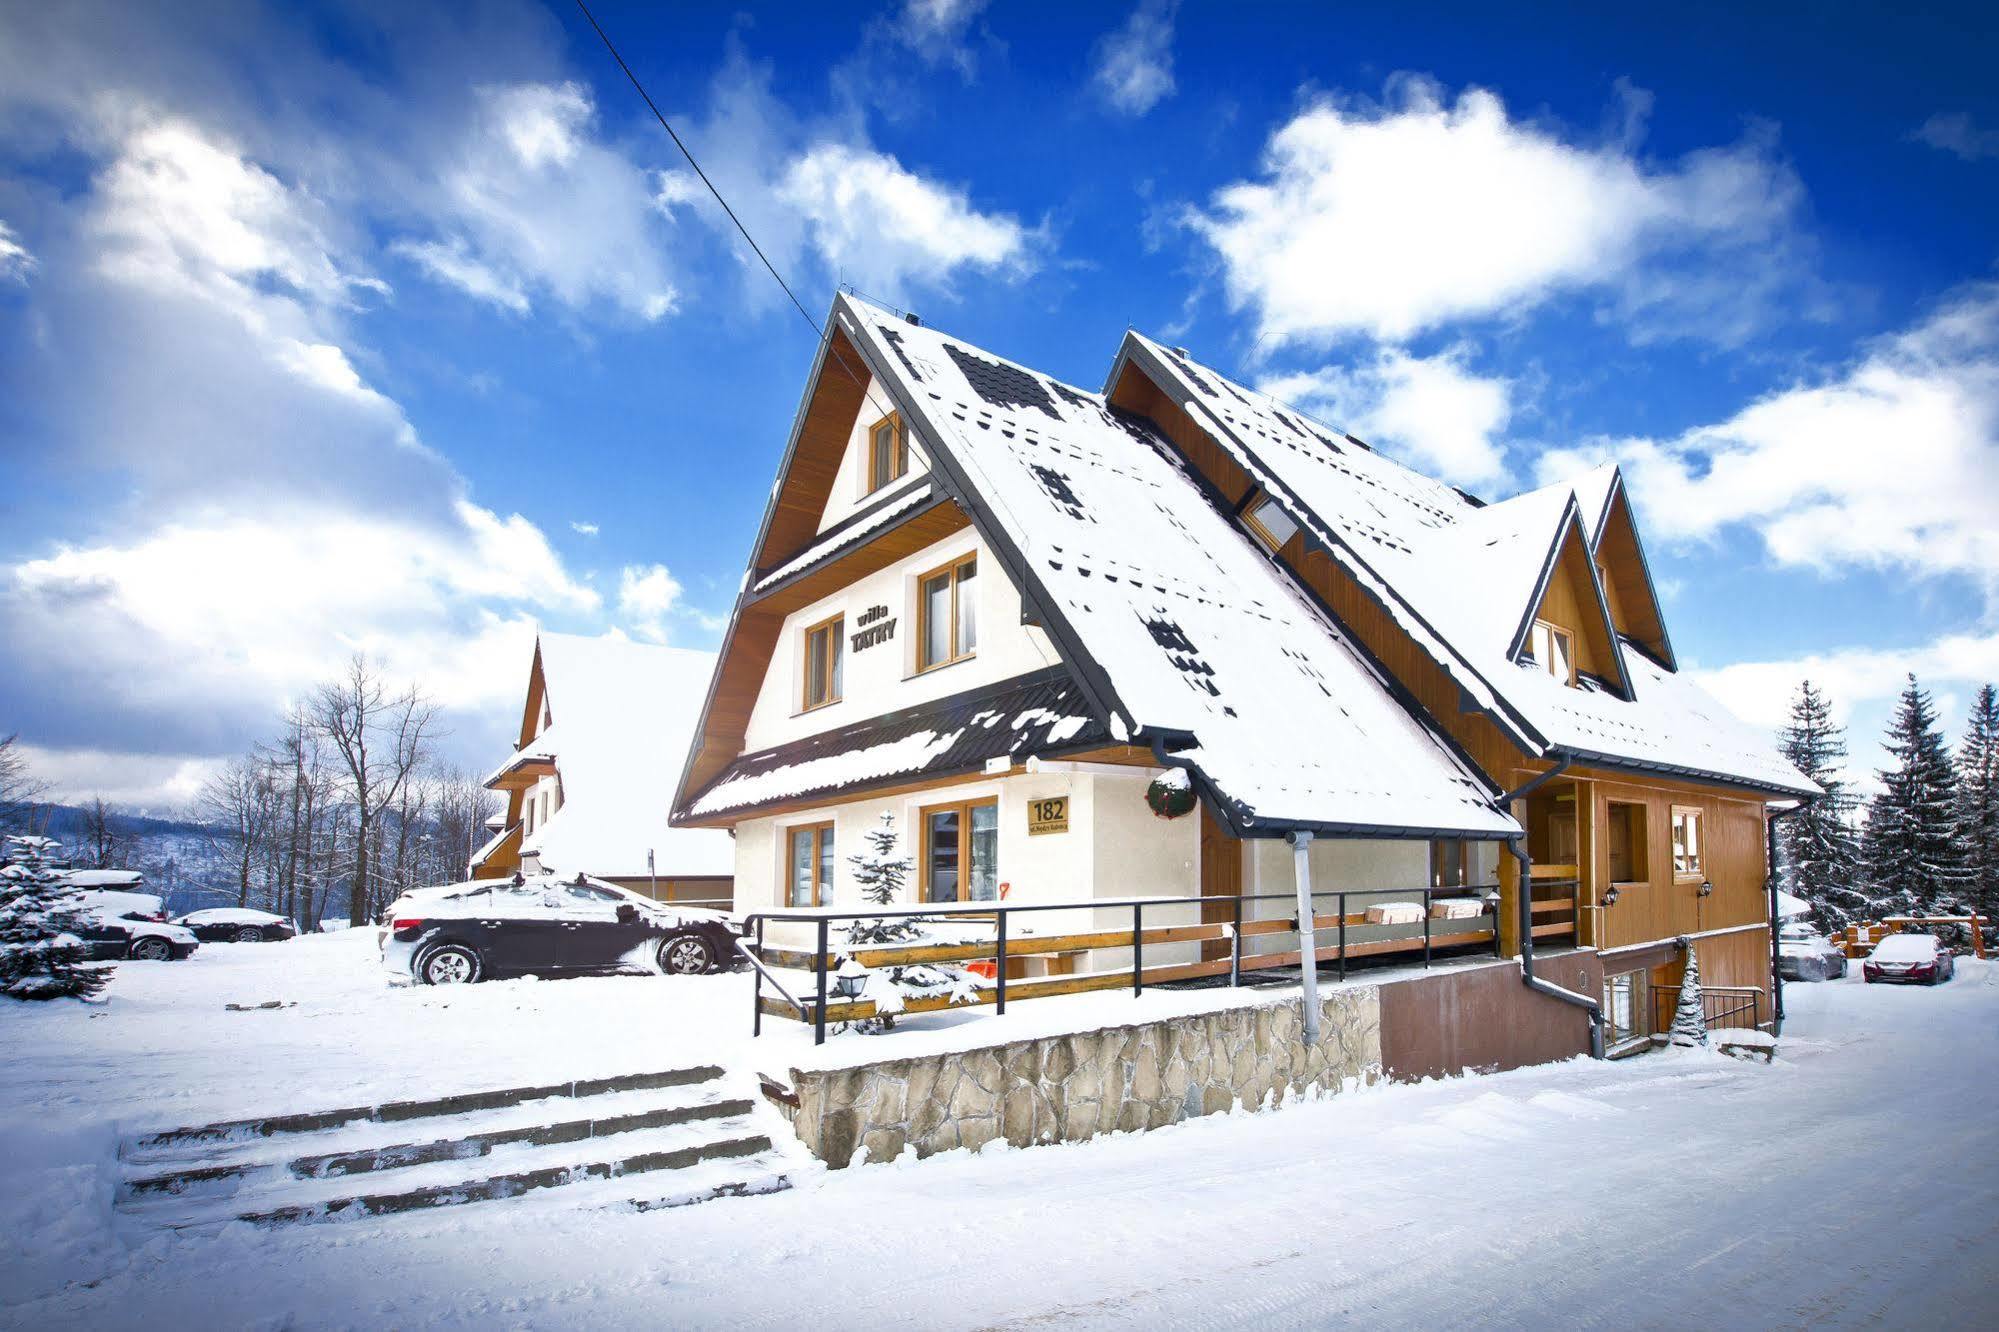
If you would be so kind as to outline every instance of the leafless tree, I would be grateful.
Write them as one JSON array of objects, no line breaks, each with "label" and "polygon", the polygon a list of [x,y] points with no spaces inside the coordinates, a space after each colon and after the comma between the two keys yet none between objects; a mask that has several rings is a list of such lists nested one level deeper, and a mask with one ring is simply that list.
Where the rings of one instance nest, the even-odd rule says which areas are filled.
[{"label": "leafless tree", "polygon": [[355,823],[352,869],[349,879],[349,922],[361,925],[373,916],[375,886],[372,876],[380,857],[380,825],[385,812],[397,807],[410,782],[426,759],[435,736],[436,708],[414,685],[395,693],[361,653],[354,655],[344,676],[320,687],[311,698],[310,713],[314,729],[330,744],[340,762],[343,793],[352,805]]},{"label": "leafless tree", "polygon": [[75,858],[81,867],[104,869],[125,868],[132,855],[131,837],[119,830],[116,811],[99,796],[93,796],[89,803],[82,808],[81,853]]},{"label": "leafless tree", "polygon": [[42,803],[47,791],[46,784],[33,777],[14,733],[0,738],[0,834],[35,831],[45,820]]},{"label": "leafless tree", "polygon": [[198,804],[203,821],[221,830],[234,866],[238,907],[250,904],[253,868],[257,865],[270,824],[272,809],[272,793],[267,766],[254,755],[235,760],[205,782]]}]

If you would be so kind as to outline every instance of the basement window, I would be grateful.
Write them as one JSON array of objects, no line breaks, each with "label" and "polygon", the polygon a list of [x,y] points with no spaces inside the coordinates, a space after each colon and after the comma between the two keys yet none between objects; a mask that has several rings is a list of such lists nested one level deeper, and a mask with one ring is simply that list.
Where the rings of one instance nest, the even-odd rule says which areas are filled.
[{"label": "basement window", "polygon": [[1573,687],[1577,684],[1573,634],[1568,630],[1545,621],[1536,620],[1530,634],[1530,653],[1534,662],[1563,684]]},{"label": "basement window", "polygon": [[1280,550],[1300,530],[1298,525],[1272,498],[1264,497],[1251,506],[1244,514],[1245,520],[1253,533],[1273,552]]},{"label": "basement window", "polygon": [[892,413],[880,420],[869,430],[865,494],[872,494],[904,476],[908,469],[908,450],[907,431],[898,413]]}]

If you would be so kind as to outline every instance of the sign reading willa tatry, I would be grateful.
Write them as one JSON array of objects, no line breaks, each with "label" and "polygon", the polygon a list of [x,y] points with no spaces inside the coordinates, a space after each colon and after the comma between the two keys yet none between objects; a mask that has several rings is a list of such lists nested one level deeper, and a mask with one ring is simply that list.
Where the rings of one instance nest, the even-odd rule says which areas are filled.
[{"label": "sign reading willa tatry", "polygon": [[1069,796],[1028,800],[1027,805],[1029,836],[1067,832],[1069,825]]},{"label": "sign reading willa tatry", "polygon": [[857,631],[850,635],[851,649],[857,652],[878,644],[886,642],[893,638],[898,619],[889,615],[887,605],[875,605],[856,617]]}]

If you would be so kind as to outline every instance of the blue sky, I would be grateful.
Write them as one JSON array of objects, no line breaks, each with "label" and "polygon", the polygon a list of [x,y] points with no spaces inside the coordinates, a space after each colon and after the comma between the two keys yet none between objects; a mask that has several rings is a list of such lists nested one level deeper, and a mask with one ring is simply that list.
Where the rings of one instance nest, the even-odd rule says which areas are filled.
[{"label": "blue sky", "polygon": [[[1150,331],[1480,494],[1504,495],[1615,456],[1626,465],[1680,656],[1749,719],[1773,722],[1800,674],[1822,679],[1853,723],[1857,768],[1872,769],[1887,701],[1909,668],[1933,685],[1953,729],[1978,681],[1998,676],[1999,446],[1999,128],[1994,15],[1678,7],[1652,14],[1294,6],[923,4],[704,12],[602,1],[598,16],[816,316],[842,279],[970,340],[1094,388],[1127,325]],[[516,710],[532,623],[711,647],[732,597],[811,358],[812,333],[742,249],[573,8],[522,3],[268,8],[248,3],[148,9],[84,4],[0,12],[0,672],[0,717],[65,791],[167,806],[357,647],[422,681],[452,709],[454,755],[483,767]]]}]

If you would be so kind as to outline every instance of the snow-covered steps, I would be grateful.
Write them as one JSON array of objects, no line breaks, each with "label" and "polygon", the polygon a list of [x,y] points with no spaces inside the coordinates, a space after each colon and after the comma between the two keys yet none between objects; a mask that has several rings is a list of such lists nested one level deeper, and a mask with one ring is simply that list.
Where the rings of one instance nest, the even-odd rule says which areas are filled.
[{"label": "snow-covered steps", "polygon": [[132,1218],[175,1229],[245,1221],[274,1224],[399,1213],[560,1190],[579,1205],[669,1206],[785,1188],[787,1179],[763,1120],[771,1112],[725,1082],[721,1068],[698,1068],[211,1124],[139,1136],[120,1148],[126,1174],[117,1207]]}]

